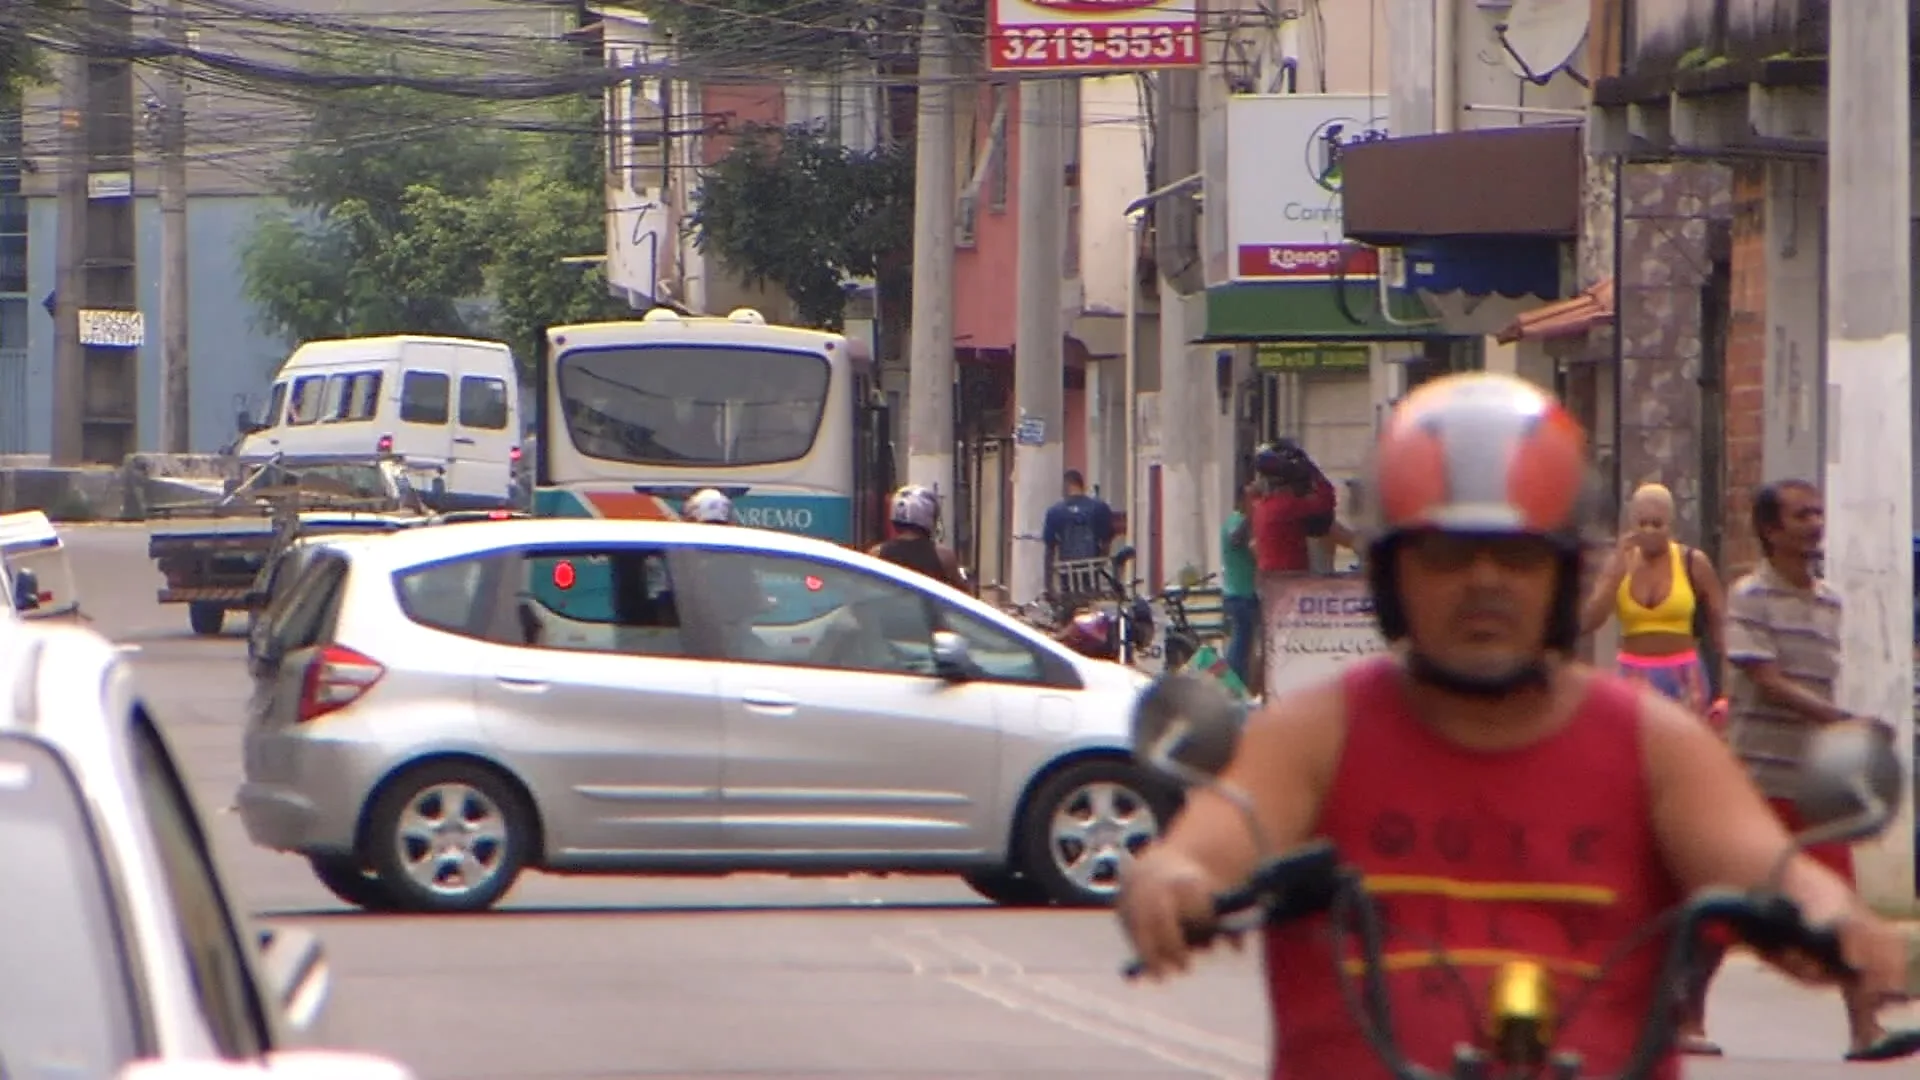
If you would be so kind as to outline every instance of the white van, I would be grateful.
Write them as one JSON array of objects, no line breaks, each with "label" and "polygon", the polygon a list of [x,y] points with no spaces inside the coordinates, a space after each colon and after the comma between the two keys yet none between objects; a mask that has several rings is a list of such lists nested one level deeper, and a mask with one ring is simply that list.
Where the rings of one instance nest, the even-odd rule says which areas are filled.
[{"label": "white van", "polygon": [[492,508],[508,505],[520,448],[519,384],[511,350],[500,342],[415,335],[310,341],[296,349],[277,375],[263,416],[243,419],[243,437],[234,451],[241,456],[370,454],[383,451],[403,457],[416,479],[423,471],[440,477],[445,485],[421,483],[438,509]]}]

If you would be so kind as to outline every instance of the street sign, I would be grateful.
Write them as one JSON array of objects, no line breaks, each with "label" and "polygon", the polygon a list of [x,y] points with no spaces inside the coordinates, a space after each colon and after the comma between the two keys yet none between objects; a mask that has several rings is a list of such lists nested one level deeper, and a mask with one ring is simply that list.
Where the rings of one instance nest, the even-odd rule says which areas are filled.
[{"label": "street sign", "polygon": [[1204,59],[1201,0],[989,0],[988,67],[992,72],[1045,71],[1091,73],[1203,67]]},{"label": "street sign", "polygon": [[102,347],[137,348],[144,344],[144,318],[140,311],[81,309],[79,313],[79,338],[83,345]]}]

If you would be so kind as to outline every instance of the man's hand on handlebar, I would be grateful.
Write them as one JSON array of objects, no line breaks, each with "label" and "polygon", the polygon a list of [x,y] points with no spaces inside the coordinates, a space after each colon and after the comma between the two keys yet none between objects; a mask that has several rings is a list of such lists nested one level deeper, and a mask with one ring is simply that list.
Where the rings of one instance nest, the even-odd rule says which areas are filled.
[{"label": "man's hand on handlebar", "polygon": [[[1898,927],[1870,912],[1863,910],[1843,917],[1829,926],[1828,931],[1837,942],[1840,956],[1854,973],[1853,982],[1876,1003],[1891,1004],[1909,1000],[1911,996],[1907,988],[1908,944],[1906,934]],[[1767,954],[1768,962],[1793,978],[1809,984],[1831,984],[1837,981],[1831,965],[1812,953],[1791,949]]]},{"label": "man's hand on handlebar", "polygon": [[[1124,930],[1134,948],[1143,975],[1156,979],[1188,971],[1192,952],[1210,947],[1195,940],[1206,938],[1193,930],[1213,925],[1215,916],[1214,897],[1231,883],[1222,882],[1192,858],[1173,848],[1153,847],[1126,868],[1117,909]],[[1238,950],[1241,943],[1238,935],[1220,935]]]}]

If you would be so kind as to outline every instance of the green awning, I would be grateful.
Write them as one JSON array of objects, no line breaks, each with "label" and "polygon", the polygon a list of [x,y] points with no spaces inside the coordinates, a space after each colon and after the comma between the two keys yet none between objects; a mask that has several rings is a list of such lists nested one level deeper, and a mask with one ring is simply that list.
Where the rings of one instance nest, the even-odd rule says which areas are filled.
[{"label": "green awning", "polygon": [[[1418,340],[1447,335],[1437,327],[1397,327],[1380,317],[1377,286],[1371,281],[1328,282],[1238,283],[1213,286],[1205,291],[1205,326],[1196,342],[1219,343],[1271,340]],[[1415,296],[1398,290],[1391,292],[1394,316],[1407,322],[1431,318]]]}]

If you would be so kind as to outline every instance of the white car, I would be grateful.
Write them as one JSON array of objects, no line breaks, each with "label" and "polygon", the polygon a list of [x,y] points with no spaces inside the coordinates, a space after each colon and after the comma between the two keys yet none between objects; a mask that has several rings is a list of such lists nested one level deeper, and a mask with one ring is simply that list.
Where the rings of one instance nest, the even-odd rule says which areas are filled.
[{"label": "white car", "polygon": [[219,871],[199,813],[129,670],[111,643],[83,628],[0,620],[0,845],[7,862],[6,885],[0,889],[0,1055],[8,1075],[109,1077],[141,1061],[257,1062],[315,1035],[330,976],[314,935],[299,929],[254,930],[240,912]]},{"label": "white car", "polygon": [[957,874],[998,903],[1102,904],[1113,896],[1121,868],[1177,808],[1178,794],[1131,760],[1128,719],[1145,675],[1078,655],[991,606],[901,567],[825,542],[775,531],[671,522],[556,518],[492,522],[328,541],[268,614],[256,648],[239,813],[256,844],[305,855],[321,882],[347,902],[371,909],[474,911],[498,902],[524,868],[567,874],[788,872]]}]

